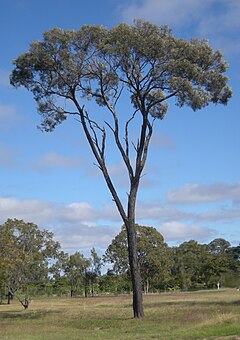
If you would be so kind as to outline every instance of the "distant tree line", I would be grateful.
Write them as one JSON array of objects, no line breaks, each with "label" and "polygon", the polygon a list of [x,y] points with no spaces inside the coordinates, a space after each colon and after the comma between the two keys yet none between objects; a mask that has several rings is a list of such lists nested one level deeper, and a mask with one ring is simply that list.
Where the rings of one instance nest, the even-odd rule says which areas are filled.
[{"label": "distant tree line", "polygon": [[[86,257],[79,250],[73,254],[69,254],[62,251],[59,242],[55,241],[53,233],[46,230],[39,229],[37,225],[14,219],[8,219],[4,224],[0,225],[0,302],[6,301],[9,305],[13,297],[19,300],[24,308],[28,308],[32,296],[44,295],[49,296],[54,295],[63,296],[93,296],[101,294],[117,294],[128,293],[132,291],[128,257],[126,229],[124,225],[120,232],[113,240],[102,257],[97,254],[95,247],[91,249],[90,257]],[[152,292],[220,288],[218,287],[240,287],[240,246],[232,246],[227,240],[220,238],[215,239],[208,244],[201,244],[192,240],[175,247],[170,247],[164,242],[164,238],[155,228],[136,225],[138,250],[142,279],[142,288],[145,294]],[[106,273],[102,274],[102,266],[109,267]]]}]

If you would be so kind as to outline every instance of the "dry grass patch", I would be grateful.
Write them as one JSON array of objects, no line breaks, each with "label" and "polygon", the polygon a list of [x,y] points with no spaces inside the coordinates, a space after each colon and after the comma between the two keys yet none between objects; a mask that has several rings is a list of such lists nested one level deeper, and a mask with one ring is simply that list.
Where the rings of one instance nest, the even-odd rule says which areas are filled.
[{"label": "dry grass patch", "polygon": [[127,295],[114,297],[74,298],[52,298],[34,299],[30,305],[29,310],[25,311],[15,302],[9,306],[0,304],[1,339],[47,340],[106,339],[164,339],[168,340],[175,339],[216,339],[227,336],[237,340],[240,335],[240,293],[233,290],[226,291],[202,292],[194,293],[149,295],[144,297],[145,311],[146,317],[142,321],[132,319],[132,296]]}]

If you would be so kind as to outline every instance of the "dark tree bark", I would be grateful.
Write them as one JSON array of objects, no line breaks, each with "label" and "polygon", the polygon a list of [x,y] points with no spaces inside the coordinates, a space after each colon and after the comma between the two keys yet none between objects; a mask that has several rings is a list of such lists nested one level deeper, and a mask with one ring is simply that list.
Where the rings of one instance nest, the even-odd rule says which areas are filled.
[{"label": "dark tree bark", "polygon": [[128,241],[128,248],[129,260],[133,292],[133,308],[134,318],[140,318],[144,317],[143,303],[142,294],[142,289],[141,276],[139,263],[137,253],[137,245],[136,234],[135,225],[131,224],[133,225],[126,225]]},{"label": "dark tree bark", "polygon": [[137,239],[135,223],[137,193],[139,184],[139,177],[136,181],[135,177],[132,181],[130,193],[128,199],[128,220],[126,224],[127,235],[128,243],[128,250],[130,270],[131,274],[131,278],[133,289],[133,308],[134,318],[140,318],[144,317],[143,301],[142,294],[142,287],[140,267],[139,263],[137,247]]},{"label": "dark tree bark", "polygon": [[26,298],[22,300],[21,303],[25,310],[28,309],[30,303],[29,299]]},{"label": "dark tree bark", "polygon": [[13,294],[9,291],[8,290],[7,299],[7,304],[10,304],[11,302],[12,299],[13,301]]}]

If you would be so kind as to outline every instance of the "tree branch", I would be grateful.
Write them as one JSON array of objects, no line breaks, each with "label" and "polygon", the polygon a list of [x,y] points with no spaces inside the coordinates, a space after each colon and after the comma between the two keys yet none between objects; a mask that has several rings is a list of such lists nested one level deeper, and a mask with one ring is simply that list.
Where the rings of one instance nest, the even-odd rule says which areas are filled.
[{"label": "tree branch", "polygon": [[[105,179],[107,185],[112,195],[113,199],[115,202],[119,212],[125,224],[126,222],[127,224],[128,219],[120,199],[113,184],[107,169],[104,158],[102,157],[102,153],[99,153],[99,149],[96,146],[88,128],[86,121],[86,116],[85,116],[83,107],[81,107],[76,98],[74,94],[73,99],[73,101],[77,108],[79,112],[80,120],[83,127],[84,132],[90,147],[96,159],[100,169],[102,172]],[[101,152],[104,152],[103,148]],[[103,143],[104,143],[105,146],[105,140]]]}]

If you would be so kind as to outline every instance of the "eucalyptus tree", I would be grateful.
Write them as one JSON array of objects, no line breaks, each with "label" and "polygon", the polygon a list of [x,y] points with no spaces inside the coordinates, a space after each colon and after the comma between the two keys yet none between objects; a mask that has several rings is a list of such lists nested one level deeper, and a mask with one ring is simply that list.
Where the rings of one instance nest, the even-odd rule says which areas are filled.
[{"label": "eucalyptus tree", "polygon": [[[227,84],[229,79],[223,73],[228,69],[220,51],[213,51],[206,40],[193,39],[188,41],[174,37],[168,26],[158,26],[138,19],[133,25],[121,24],[110,29],[99,26],[83,26],[76,30],[52,29],[44,34],[42,41],[33,42],[28,51],[19,56],[14,62],[15,66],[11,76],[11,84],[16,87],[23,86],[33,93],[42,119],[41,128],[46,131],[51,131],[69,116],[76,115],[95,158],[97,165],[101,171],[122,219],[127,229],[129,259],[133,289],[133,305],[134,317],[138,318],[144,315],[142,300],[141,281],[137,251],[135,223],[137,195],[141,178],[146,161],[155,121],[165,118],[169,103],[175,97],[177,106],[188,106],[195,110],[201,109],[210,103],[219,104],[226,104],[231,96],[231,91]],[[122,198],[109,172],[109,157],[107,160],[107,146],[114,143],[108,134],[112,134],[115,146],[126,168],[129,185],[127,197]],[[86,99],[92,100],[97,106],[88,105]],[[130,105],[126,106],[122,101],[128,99]]]},{"label": "eucalyptus tree", "polygon": [[80,287],[83,287],[84,289],[85,296],[87,296],[87,290],[88,286],[87,281],[87,271],[90,265],[90,261],[84,257],[84,255],[79,252],[75,252],[74,254],[70,255],[69,256],[66,260],[62,267],[64,274],[67,279],[71,289],[71,297],[73,297]]},{"label": "eucalyptus tree", "polygon": [[87,274],[88,278],[90,282],[91,288],[91,293],[93,297],[94,295],[94,284],[96,284],[101,274],[102,261],[100,256],[97,253],[94,247],[91,250],[91,255],[89,259],[90,266],[89,266]]}]

